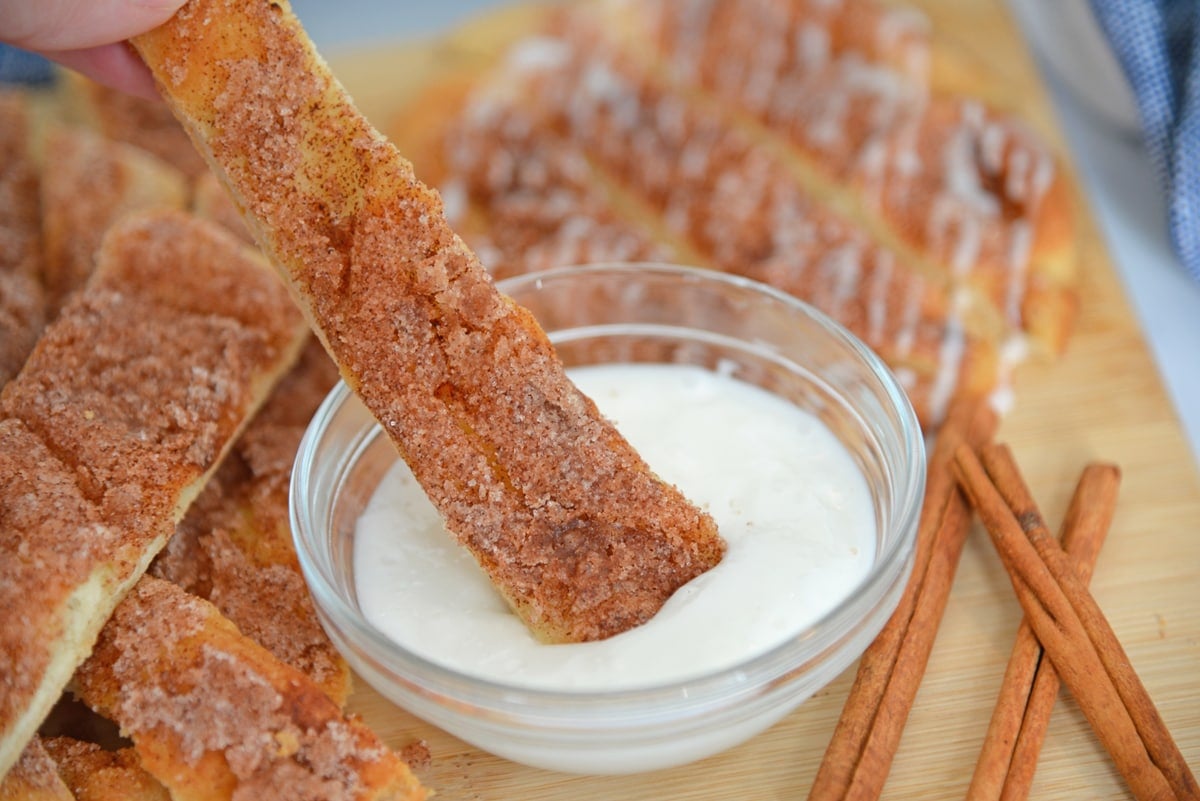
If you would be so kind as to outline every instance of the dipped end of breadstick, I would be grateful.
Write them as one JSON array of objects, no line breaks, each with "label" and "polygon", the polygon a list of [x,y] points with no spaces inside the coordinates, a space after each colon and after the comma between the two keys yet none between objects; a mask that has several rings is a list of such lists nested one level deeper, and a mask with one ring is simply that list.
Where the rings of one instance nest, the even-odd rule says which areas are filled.
[{"label": "dipped end of breadstick", "polygon": [[346,380],[385,429],[452,532],[470,550],[502,594],[537,636],[548,641],[599,640],[638,625],[653,615],[676,589],[718,563],[725,549],[711,518],[658,477],[570,380],[548,339],[532,315],[499,293],[478,260],[448,225],[439,195],[415,179],[411,164],[367,122],[321,60],[287,3],[267,0],[191,0],[163,27],[133,40],[169,104],[233,196],[255,238],[276,264]]}]

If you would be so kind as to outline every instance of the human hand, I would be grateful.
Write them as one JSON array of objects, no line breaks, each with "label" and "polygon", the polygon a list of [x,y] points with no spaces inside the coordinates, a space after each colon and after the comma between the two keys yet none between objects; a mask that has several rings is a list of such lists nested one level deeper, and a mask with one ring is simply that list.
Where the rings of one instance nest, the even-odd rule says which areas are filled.
[{"label": "human hand", "polygon": [[158,94],[148,69],[124,42],[130,37],[153,28],[169,19],[185,0],[0,0],[0,41],[25,50],[33,51],[67,67],[74,69],[104,84],[142,97],[157,98]]}]

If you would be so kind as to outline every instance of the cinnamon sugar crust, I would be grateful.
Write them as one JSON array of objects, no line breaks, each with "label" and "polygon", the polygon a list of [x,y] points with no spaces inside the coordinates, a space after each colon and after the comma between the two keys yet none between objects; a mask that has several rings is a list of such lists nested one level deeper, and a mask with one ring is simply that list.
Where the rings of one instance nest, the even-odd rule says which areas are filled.
[{"label": "cinnamon sugar crust", "polygon": [[44,323],[45,299],[41,279],[41,234],[39,184],[37,171],[30,153],[29,113],[25,96],[16,91],[0,90],[0,388],[20,370]]},{"label": "cinnamon sugar crust", "polygon": [[7,774],[0,776],[0,801],[78,801],[58,773],[56,763],[44,747],[41,738],[34,737],[27,745],[16,762]]},{"label": "cinnamon sugar crust", "polygon": [[125,93],[98,83],[74,71],[63,70],[60,77],[70,104],[75,106],[75,112],[87,124],[107,139],[132,145],[171,165],[193,182],[208,173],[207,165],[191,143],[186,133],[165,104]]},{"label": "cinnamon sugar crust", "polygon": [[[986,393],[996,385],[998,359],[992,326],[969,321],[949,286],[914,267],[906,255],[888,249],[805,190],[781,160],[719,114],[689,102],[627,60],[564,40],[544,37],[514,51],[506,67],[492,70],[488,81],[445,124],[442,185],[453,187],[485,232],[487,246],[500,250],[493,263],[509,268],[531,267],[559,243],[553,235],[536,245],[531,244],[544,230],[541,219],[564,220],[559,230],[579,233],[578,253],[604,249],[619,231],[631,238],[651,238],[642,208],[622,217],[613,209],[627,201],[614,196],[612,185],[617,183],[662,221],[666,234],[706,265],[762,281],[811,303],[850,329],[897,369],[924,424],[936,427],[952,395]],[[548,157],[572,170],[542,168]],[[663,232],[655,231],[652,241],[663,241]]]},{"label": "cinnamon sugar crust", "polygon": [[447,203],[447,218],[461,232],[493,277],[502,278],[531,271],[578,264],[630,261],[680,261],[678,250],[624,219],[611,203],[607,193],[595,183],[596,175],[583,153],[568,143],[545,133],[538,135],[532,119],[515,105],[491,104],[482,118],[451,118],[441,138],[442,152],[433,158],[440,165],[435,178]]},{"label": "cinnamon sugar crust", "polygon": [[104,267],[57,324],[48,328],[31,357],[23,380],[10,385],[0,397],[0,412],[24,420],[75,473],[83,491],[113,521],[172,521],[176,514],[176,489],[207,470],[260,399],[264,387],[255,380],[268,365],[291,361],[301,320],[274,277],[250,251],[242,251],[223,231],[190,220],[180,212],[132,218],[106,239],[99,258]]},{"label": "cinnamon sugar crust", "polygon": [[[115,604],[160,549],[237,432],[294,359],[306,332],[302,319],[262,260],[215,227],[173,211],[127,219],[109,232],[91,281],[47,328],[20,375],[0,392],[0,595],[6,613],[0,620],[0,771],[6,770],[51,708]],[[259,301],[256,315],[221,295],[237,286]],[[196,291],[181,297],[181,285]]]},{"label": "cinnamon sugar crust", "polygon": [[59,128],[49,133],[44,144],[44,168],[42,174],[42,199],[45,248],[44,279],[51,316],[58,311],[69,295],[83,285],[95,267],[96,252],[108,228],[124,215],[139,210],[163,208],[182,209],[186,203],[187,191],[184,176],[166,163],[135,147],[106,139],[82,128]]},{"label": "cinnamon sugar crust", "polygon": [[515,272],[559,254],[584,258],[635,232],[669,247],[675,261],[713,267],[766,282],[815,305],[858,335],[894,369],[926,428],[937,428],[953,398],[986,396],[1007,409],[1013,368],[1028,356],[1054,356],[1067,343],[1078,305],[1075,246],[1067,178],[1049,146],[1020,121],[969,96],[934,88],[930,64],[940,45],[928,21],[917,11],[871,0],[829,3],[812,0],[647,0],[602,0],[546,10],[519,32],[446,69],[399,117],[421,118],[421,129],[402,118],[394,127],[424,160],[418,168],[437,177],[466,238],[499,270]]},{"label": "cinnamon sugar crust", "polygon": [[[932,56],[929,20],[919,11],[902,5],[868,0],[841,2],[810,0],[621,0],[613,5],[637,19],[666,50],[678,54],[678,64],[692,78],[737,82],[765,71],[776,77],[817,67],[832,58],[850,57],[881,66],[919,84],[928,81]],[[748,60],[735,62],[722,61],[732,52],[750,55]],[[766,96],[769,85],[761,85],[757,97]]]},{"label": "cinnamon sugar crust", "polygon": [[166,785],[175,799],[309,799],[325,801],[425,798],[424,792],[403,761],[381,743],[360,721],[342,715],[335,703],[301,673],[279,661],[243,635],[210,604],[169,583],[147,576],[125,597],[102,632],[92,655],[75,675],[80,693],[87,703],[118,722],[133,740],[143,766]]},{"label": "cinnamon sugar crust", "polygon": [[415,179],[410,165],[357,112],[314,51],[285,2],[201,0],[189,4],[164,27],[134,39],[135,46],[152,69],[166,98],[233,192],[259,242],[271,253],[348,381],[394,441],[451,530],[474,554],[503,594],[537,634],[549,640],[589,640],[611,635],[648,619],[676,588],[718,562],[724,549],[711,520],[654,475],[587,398],[569,382],[544,333],[528,313],[497,293],[487,273],[445,221],[440,197]]},{"label": "cinnamon sugar crust", "polygon": [[66,737],[52,737],[44,739],[44,747],[54,761],[59,774],[77,801],[170,801],[170,796],[166,788],[142,768],[137,755],[132,748],[122,748],[114,751],[106,750],[97,744]]},{"label": "cinnamon sugar crust", "polygon": [[206,172],[194,179],[192,186],[192,209],[195,214],[218,223],[249,244],[254,244],[253,239],[243,223],[241,213],[217,178],[210,171]]},{"label": "cinnamon sugar crust", "polygon": [[[1052,354],[1063,350],[1076,312],[1074,234],[1065,178],[1051,150],[1019,121],[972,98],[931,91],[928,71],[929,25],[916,10],[901,10],[866,0],[822,10],[817,3],[777,0],[640,3],[623,24],[632,35],[631,47],[656,50],[661,64],[683,85],[704,90],[754,119],[792,146],[816,179],[857,205],[858,218],[913,250],[954,281],[970,284],[988,298],[1008,327],[1025,333]],[[877,44],[921,41],[904,35],[924,28],[925,71],[905,70]],[[859,18],[860,35],[848,38],[837,18]]]},{"label": "cinnamon sugar crust", "polygon": [[325,634],[302,575],[292,543],[288,507],[289,484],[294,456],[311,416],[337,380],[337,371],[319,344],[311,339],[295,368],[284,377],[236,443],[150,570],[152,574],[172,581],[192,593],[210,601],[244,633],[286,663],[304,672],[342,707],[352,687],[349,667]]},{"label": "cinnamon sugar crust", "polygon": [[[62,463],[28,427],[14,418],[0,420],[0,604],[6,611],[0,623],[0,773],[12,764],[55,700],[88,646],[69,647],[67,654],[60,654],[61,643],[70,636],[62,609],[80,588],[87,586],[96,565],[121,559],[122,532],[105,522],[98,506],[84,496],[71,469]],[[33,708],[36,700],[44,709]]]}]

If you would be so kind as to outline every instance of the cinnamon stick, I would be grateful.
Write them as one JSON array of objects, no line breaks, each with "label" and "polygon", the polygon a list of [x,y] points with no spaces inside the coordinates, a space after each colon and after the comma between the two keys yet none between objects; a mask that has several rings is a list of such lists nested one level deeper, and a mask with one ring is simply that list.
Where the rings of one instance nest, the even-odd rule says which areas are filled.
[{"label": "cinnamon stick", "polygon": [[970,519],[964,499],[957,490],[951,464],[956,447],[963,442],[975,448],[991,438],[996,426],[996,416],[983,401],[960,401],[951,408],[929,459],[924,503],[919,523],[912,575],[895,611],[860,659],[858,671],[808,797],[812,801],[847,798],[855,785],[859,798],[878,797],[925,668],[944,608]]},{"label": "cinnamon stick", "polygon": [[[1047,658],[1028,621],[1023,619],[1016,633],[1014,644],[984,741],[967,794],[967,801],[1024,801],[1028,796],[1040,751],[1061,683],[1053,664]],[[1084,468],[1074,492],[1063,523],[1061,538],[1063,548],[1073,559],[1081,579],[1086,583],[1090,578],[1115,510],[1120,471],[1115,465],[1093,463]]]},{"label": "cinnamon stick", "polygon": [[1063,550],[1049,533],[1006,449],[985,448],[988,472],[972,450],[960,445],[955,454],[955,468],[960,482],[984,524],[1009,572],[1013,588],[1035,633],[1123,778],[1138,799],[1194,799],[1200,796],[1187,765],[1086,587],[1079,581]]}]

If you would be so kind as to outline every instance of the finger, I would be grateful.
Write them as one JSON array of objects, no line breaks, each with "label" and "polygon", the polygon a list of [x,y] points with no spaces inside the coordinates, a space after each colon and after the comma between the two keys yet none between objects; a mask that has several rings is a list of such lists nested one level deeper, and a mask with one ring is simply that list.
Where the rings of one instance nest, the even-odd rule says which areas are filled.
[{"label": "finger", "polygon": [[46,57],[83,74],[107,86],[148,99],[161,100],[150,71],[137,55],[123,42],[80,50],[44,53]]},{"label": "finger", "polygon": [[155,27],[169,19],[185,0],[0,0],[0,40],[28,50],[41,51],[59,51],[78,50],[120,41]]}]

